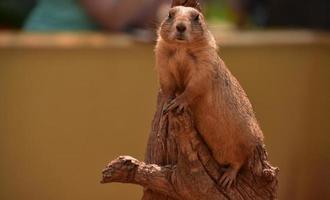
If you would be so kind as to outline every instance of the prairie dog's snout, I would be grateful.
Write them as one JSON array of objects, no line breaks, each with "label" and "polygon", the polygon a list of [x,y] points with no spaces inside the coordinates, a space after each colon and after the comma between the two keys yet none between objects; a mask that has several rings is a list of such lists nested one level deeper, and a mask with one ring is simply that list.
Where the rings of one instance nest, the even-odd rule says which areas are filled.
[{"label": "prairie dog's snout", "polygon": [[183,33],[185,32],[187,28],[185,24],[184,23],[180,23],[176,25],[176,28],[178,32],[182,34]]},{"label": "prairie dog's snout", "polygon": [[170,42],[182,43],[183,42],[192,42],[199,39],[199,40],[203,38],[204,33],[207,29],[205,24],[203,15],[197,10],[189,7],[178,6],[173,8],[169,11],[168,17],[164,20],[160,28],[159,34],[165,41]]}]

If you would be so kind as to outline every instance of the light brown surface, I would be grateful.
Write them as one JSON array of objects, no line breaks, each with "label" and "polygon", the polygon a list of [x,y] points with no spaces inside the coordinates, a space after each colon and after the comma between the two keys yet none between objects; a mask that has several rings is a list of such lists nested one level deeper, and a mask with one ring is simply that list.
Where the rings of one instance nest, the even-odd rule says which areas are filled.
[{"label": "light brown surface", "polygon": [[[0,154],[1,160],[0,165],[0,199],[12,200],[41,199],[141,199],[141,188],[133,186],[111,185],[104,186],[99,184],[100,172],[106,162],[124,153],[143,159],[152,115],[155,109],[157,86],[156,75],[154,71],[153,44],[143,44],[125,40],[125,45],[92,45],[88,43],[73,45],[69,48],[56,44],[47,47],[26,45],[15,40],[16,36],[9,35],[11,42],[0,46]],[[227,44],[221,47],[221,55],[233,73],[238,78],[250,97],[265,135],[265,140],[271,163],[281,168],[279,199],[324,199],[329,196],[328,185],[329,176],[328,167],[330,163],[328,124],[330,105],[329,92],[330,60],[328,43],[318,43],[320,38],[308,43],[283,43],[280,38],[276,38],[280,43],[251,43],[247,45]],[[74,40],[81,38],[71,35]],[[43,36],[49,43],[48,36]],[[246,36],[238,34],[237,38]],[[39,37],[20,35],[24,37]]]}]

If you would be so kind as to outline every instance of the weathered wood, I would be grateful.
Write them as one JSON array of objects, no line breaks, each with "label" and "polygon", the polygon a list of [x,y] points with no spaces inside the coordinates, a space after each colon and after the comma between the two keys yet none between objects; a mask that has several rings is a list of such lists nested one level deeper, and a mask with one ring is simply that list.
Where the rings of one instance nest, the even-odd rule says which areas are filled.
[{"label": "weathered wood", "polygon": [[254,155],[249,161],[246,167],[238,174],[237,185],[227,191],[218,186],[218,181],[223,172],[223,167],[219,166],[212,156],[207,146],[194,128],[193,122],[189,113],[183,113],[178,115],[174,113],[162,114],[163,104],[161,94],[158,101],[157,111],[154,119],[147,150],[146,163],[137,160],[128,156],[119,158],[111,162],[103,172],[103,183],[117,182],[138,184],[145,188],[143,200],[204,200],[242,199],[246,200],[265,199],[276,199],[278,169],[271,166],[267,160],[267,155],[264,146],[258,146],[255,150]]}]

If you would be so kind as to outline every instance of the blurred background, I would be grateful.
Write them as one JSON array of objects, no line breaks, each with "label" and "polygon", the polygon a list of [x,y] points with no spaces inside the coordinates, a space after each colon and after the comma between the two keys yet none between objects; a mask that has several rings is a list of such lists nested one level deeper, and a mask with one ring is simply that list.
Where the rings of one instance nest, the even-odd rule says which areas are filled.
[{"label": "blurred background", "polygon": [[[139,186],[117,184],[99,185],[102,170],[108,162],[120,155],[130,155],[143,160],[145,148],[154,111],[158,87],[153,54],[156,27],[167,13],[170,4],[168,0],[0,0],[0,200],[25,200],[46,199],[50,200],[117,199],[141,199],[142,190]],[[330,106],[330,5],[328,0],[204,0],[203,7],[210,27],[220,45],[220,55],[246,90],[253,104],[265,136],[265,141],[271,163],[280,168],[279,200],[291,200],[330,199],[330,130],[329,126]]]}]

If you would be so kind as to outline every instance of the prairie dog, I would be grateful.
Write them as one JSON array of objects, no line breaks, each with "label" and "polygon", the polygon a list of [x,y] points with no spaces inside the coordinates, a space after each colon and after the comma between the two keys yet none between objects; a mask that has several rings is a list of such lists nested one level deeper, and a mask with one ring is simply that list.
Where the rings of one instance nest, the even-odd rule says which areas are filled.
[{"label": "prairie dog", "polygon": [[261,143],[263,139],[263,135],[253,112],[252,106],[240,84],[227,68],[224,63],[218,55],[216,42],[213,36],[208,29],[203,16],[198,10],[188,7],[178,6],[171,9],[167,18],[162,23],[158,33],[158,41],[155,49],[157,70],[159,75],[160,86],[165,99],[168,102],[166,110],[175,110],[180,111],[189,108],[192,113],[196,127],[199,132],[209,147],[216,161],[222,166],[226,166],[226,170],[222,177],[218,180],[222,187],[229,188],[235,181],[238,172],[247,161],[257,144]]}]

